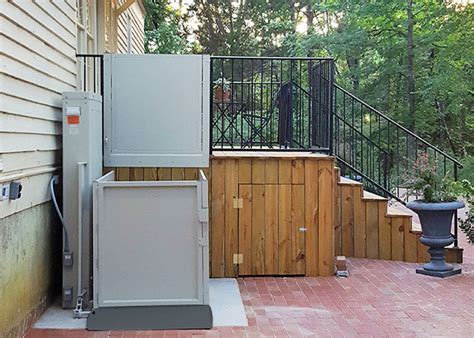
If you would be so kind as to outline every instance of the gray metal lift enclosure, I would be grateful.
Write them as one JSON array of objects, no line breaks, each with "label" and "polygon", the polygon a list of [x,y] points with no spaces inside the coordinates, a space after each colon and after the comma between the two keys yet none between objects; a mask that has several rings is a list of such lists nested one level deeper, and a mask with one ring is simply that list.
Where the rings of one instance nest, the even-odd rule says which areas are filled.
[{"label": "gray metal lift enclosure", "polygon": [[208,277],[209,273],[208,242],[208,185],[204,174],[200,170],[200,179],[196,181],[114,181],[114,172],[108,173],[94,183],[94,309],[88,317],[88,328],[95,330],[120,329],[208,328],[212,327],[212,315],[209,305]]},{"label": "gray metal lift enclosure", "polygon": [[114,171],[94,182],[94,251],[96,258],[94,262],[94,307],[162,305],[208,304],[208,261],[208,235],[207,182],[204,178],[199,181],[114,181]]},{"label": "gray metal lift enclosure", "polygon": [[210,57],[206,55],[157,55],[105,54],[104,59],[104,165],[111,167],[207,167],[209,162],[209,127]]},{"label": "gray metal lift enclosure", "polygon": [[85,290],[84,300],[86,308],[92,298],[91,291],[92,255],[91,240],[92,232],[92,182],[102,176],[102,100],[100,95],[88,92],[64,92],[63,98],[63,216],[69,239],[69,249],[73,257],[71,266],[63,266],[63,298],[62,305],[65,309],[74,307],[78,294]]}]

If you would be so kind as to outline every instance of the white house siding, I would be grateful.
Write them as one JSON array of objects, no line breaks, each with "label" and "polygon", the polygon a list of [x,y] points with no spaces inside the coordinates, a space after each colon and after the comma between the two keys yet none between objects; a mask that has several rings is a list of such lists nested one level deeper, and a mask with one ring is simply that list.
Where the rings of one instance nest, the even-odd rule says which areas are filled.
[{"label": "white house siding", "polygon": [[22,198],[16,201],[0,201],[0,219],[25,209],[49,201],[47,189],[48,182],[51,176],[60,165],[61,133],[61,92],[75,90],[76,82],[76,31],[75,22],[76,12],[74,0],[40,0],[36,1],[22,0],[7,1],[1,0],[0,5],[0,52],[1,58],[0,93],[0,180],[2,184],[17,179],[23,183]]},{"label": "white house siding", "polygon": [[52,212],[47,184],[54,173],[60,173],[61,159],[61,92],[75,90],[76,84],[76,28],[75,23],[76,13],[75,0],[0,0],[0,186],[16,180],[24,184],[21,198],[14,201],[0,201],[0,336],[21,336],[33,319],[39,315],[53,295],[51,291],[59,275],[54,270],[60,248],[61,228]]},{"label": "white house siding", "polygon": [[[144,54],[144,8],[141,0],[137,0],[123,13],[118,17],[117,42],[117,51],[120,53],[127,53],[128,31],[128,16],[130,16],[131,28],[131,53],[138,54]],[[125,0],[121,0],[117,2],[121,4],[125,2]]]}]

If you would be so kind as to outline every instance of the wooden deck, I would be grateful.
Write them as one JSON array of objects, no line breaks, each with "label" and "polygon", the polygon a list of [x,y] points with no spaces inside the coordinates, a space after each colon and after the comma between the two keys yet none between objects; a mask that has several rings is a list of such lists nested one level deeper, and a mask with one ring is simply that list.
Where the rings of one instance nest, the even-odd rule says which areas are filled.
[{"label": "wooden deck", "polygon": [[214,151],[211,156],[211,160],[213,158],[259,158],[263,159],[268,158],[300,159],[315,158],[319,158],[332,159],[334,158],[325,154],[310,152],[301,151],[295,152],[297,151]]},{"label": "wooden deck", "polygon": [[[416,262],[424,262],[428,260],[427,248],[419,243],[420,226],[412,221],[412,214],[390,207],[387,199],[365,191],[361,183],[341,178],[333,157],[322,154],[307,152],[233,151],[214,151],[210,159],[210,167],[203,169],[209,181],[210,231],[210,272],[212,277],[223,277],[273,275],[287,275],[326,276],[334,274],[334,255],[344,255],[350,257]],[[198,178],[198,168],[117,168],[117,180],[193,180]]]}]

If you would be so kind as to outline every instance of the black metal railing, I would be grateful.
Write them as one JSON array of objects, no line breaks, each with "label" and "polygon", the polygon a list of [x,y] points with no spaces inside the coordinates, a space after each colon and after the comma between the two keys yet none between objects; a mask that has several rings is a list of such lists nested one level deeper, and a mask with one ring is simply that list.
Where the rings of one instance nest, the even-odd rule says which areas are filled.
[{"label": "black metal railing", "polygon": [[332,58],[295,58],[273,57],[240,57],[216,56],[211,58],[211,149],[242,150],[296,150],[311,149],[316,151],[329,152],[331,148],[332,134],[331,122],[333,79],[334,68]]},{"label": "black metal railing", "polygon": [[[396,200],[404,204],[411,200],[419,198],[405,186],[414,164],[422,155],[431,160],[438,174],[444,177],[450,177],[454,180],[458,180],[458,169],[462,167],[461,163],[450,155],[444,152],[377,110],[339,86],[334,84],[334,109],[333,113],[334,125],[334,143],[333,152],[339,163],[342,175],[361,181],[365,189]],[[454,226],[454,235],[457,239],[457,226]]]},{"label": "black metal railing", "polygon": [[78,76],[79,86],[80,90],[93,92],[102,95],[103,91],[103,54],[76,54],[77,62]]},{"label": "black metal railing", "polygon": [[[211,150],[275,150],[294,151],[309,150],[329,153],[335,156],[340,166],[342,175],[362,182],[365,189],[395,200],[404,204],[416,198],[405,186],[404,177],[412,168],[414,162],[421,156],[427,156],[436,163],[438,174],[457,180],[462,164],[452,156],[444,152],[334,83],[334,60],[329,58],[254,57],[213,56],[211,60],[211,71],[210,78]],[[77,54],[80,90],[103,94],[103,54]],[[457,247],[457,225],[454,229],[455,243]]]}]

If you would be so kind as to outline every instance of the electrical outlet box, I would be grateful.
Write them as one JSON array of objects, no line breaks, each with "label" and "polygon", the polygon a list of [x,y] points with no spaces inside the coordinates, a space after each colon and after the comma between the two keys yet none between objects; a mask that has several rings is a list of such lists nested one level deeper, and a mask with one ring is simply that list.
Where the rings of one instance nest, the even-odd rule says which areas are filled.
[{"label": "electrical outlet box", "polygon": [[15,181],[10,183],[10,199],[13,200],[19,199],[21,197],[22,185],[20,182]]},{"label": "electrical outlet box", "polygon": [[71,287],[69,288],[63,288],[63,298],[62,296],[63,305],[72,303],[73,299],[73,288]]},{"label": "electrical outlet box", "polygon": [[1,201],[2,200],[8,200],[10,195],[10,185],[8,184],[3,184],[2,189]]},{"label": "electrical outlet box", "polygon": [[72,267],[73,265],[73,253],[71,252],[64,252],[63,255],[63,266],[66,267]]}]

